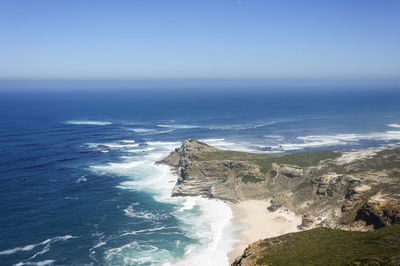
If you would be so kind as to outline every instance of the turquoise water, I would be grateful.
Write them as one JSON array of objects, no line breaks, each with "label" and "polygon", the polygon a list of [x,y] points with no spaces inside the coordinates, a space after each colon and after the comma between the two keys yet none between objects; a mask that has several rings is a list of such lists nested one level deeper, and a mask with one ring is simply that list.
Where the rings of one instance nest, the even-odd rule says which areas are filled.
[{"label": "turquoise water", "polygon": [[158,166],[153,163],[162,158],[188,138],[197,138],[219,148],[268,153],[287,153],[325,149],[354,149],[400,144],[400,92],[307,93],[303,92],[217,91],[187,92],[170,90],[166,91],[28,93],[2,93],[0,99],[0,265],[88,264],[97,265],[161,265],[224,265],[228,263],[226,255],[235,240],[232,233],[235,229],[230,222],[232,212],[223,202],[198,198],[171,198],[170,194],[176,178],[166,166]]}]

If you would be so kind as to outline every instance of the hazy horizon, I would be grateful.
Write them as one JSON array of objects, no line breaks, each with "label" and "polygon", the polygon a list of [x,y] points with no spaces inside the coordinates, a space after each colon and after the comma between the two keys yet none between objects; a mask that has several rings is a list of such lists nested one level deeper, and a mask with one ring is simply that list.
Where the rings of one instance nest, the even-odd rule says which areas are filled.
[{"label": "hazy horizon", "polygon": [[[216,85],[231,83],[235,86],[235,80],[248,80],[251,86],[292,83],[299,80],[300,84],[331,82],[369,86],[370,82],[384,85],[400,84],[400,36],[398,32],[400,25],[400,2],[396,1],[290,1],[263,1],[259,0],[187,1],[172,0],[168,1],[64,1],[30,1],[15,0],[0,2],[0,23],[3,32],[0,38],[0,88],[4,89],[8,87],[21,88],[48,86],[52,83],[55,87],[84,86],[102,86],[103,81],[109,82],[114,81],[116,86],[133,87],[142,82],[145,86],[158,86],[159,80],[170,81],[179,80],[216,81]],[[180,86],[191,84],[179,81],[174,83]]]},{"label": "hazy horizon", "polygon": [[228,90],[244,90],[248,89],[257,90],[320,90],[324,91],[337,90],[387,91],[400,89],[400,79],[387,80],[373,79],[349,79],[345,80],[325,79],[318,80],[302,79],[224,79],[219,79],[0,79],[0,92],[15,91],[51,91],[80,90],[84,91],[97,90],[136,90],[151,89],[156,90],[160,89],[181,90],[207,89]]}]

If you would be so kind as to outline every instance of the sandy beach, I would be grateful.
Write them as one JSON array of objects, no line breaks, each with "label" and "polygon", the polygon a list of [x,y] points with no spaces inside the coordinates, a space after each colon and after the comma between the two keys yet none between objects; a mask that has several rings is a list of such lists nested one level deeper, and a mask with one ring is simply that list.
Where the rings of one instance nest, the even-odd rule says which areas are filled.
[{"label": "sandy beach", "polygon": [[237,256],[240,256],[248,245],[260,239],[264,239],[269,237],[273,237],[292,232],[299,231],[297,226],[301,224],[301,217],[295,215],[294,213],[281,210],[274,212],[270,212],[265,208],[269,205],[267,200],[248,200],[233,204],[229,204],[233,212],[233,217],[232,221],[239,228],[236,232],[239,242],[235,243],[232,251],[228,254],[229,260],[229,264],[233,262]]}]

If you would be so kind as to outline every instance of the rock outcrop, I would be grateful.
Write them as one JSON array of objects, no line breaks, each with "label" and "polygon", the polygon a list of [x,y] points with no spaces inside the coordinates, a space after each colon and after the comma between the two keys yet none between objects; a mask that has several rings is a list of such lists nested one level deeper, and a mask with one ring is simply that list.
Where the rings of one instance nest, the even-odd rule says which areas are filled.
[{"label": "rock outcrop", "polygon": [[[327,227],[349,231],[368,231],[386,226],[400,223],[400,148],[394,147],[376,150],[356,151],[316,152],[274,156],[270,155],[219,150],[204,143],[192,139],[184,141],[181,147],[176,149],[162,161],[158,162],[171,166],[178,175],[176,184],[172,192],[173,196],[201,196],[220,199],[235,202],[248,199],[269,199],[270,203],[266,208],[270,211],[275,211],[281,208],[290,210],[303,217],[300,229],[310,229],[316,227]],[[235,261],[234,265],[255,265],[261,257],[257,254],[263,250],[267,240],[263,240],[252,244],[245,250],[244,254]]]},{"label": "rock outcrop", "polygon": [[371,225],[377,228],[388,224],[399,223],[400,173],[400,148],[395,147],[377,150],[355,151],[319,152],[285,155],[275,155],[255,154],[220,150],[201,142],[189,139],[159,163],[167,164],[173,168],[179,176],[172,193],[173,196],[195,196],[200,195],[211,198],[217,198],[234,202],[249,199],[270,199],[270,205],[265,207],[272,212],[280,208],[288,209],[304,217],[302,228],[310,228],[320,225],[345,229],[360,228],[360,222],[355,225],[350,225],[356,221],[365,221],[365,228]]},{"label": "rock outcrop", "polygon": [[365,221],[367,225],[371,225],[375,228],[379,228],[390,225],[400,223],[400,199],[394,199],[391,195],[387,195],[377,194],[369,199],[357,212],[356,220],[361,220]]}]

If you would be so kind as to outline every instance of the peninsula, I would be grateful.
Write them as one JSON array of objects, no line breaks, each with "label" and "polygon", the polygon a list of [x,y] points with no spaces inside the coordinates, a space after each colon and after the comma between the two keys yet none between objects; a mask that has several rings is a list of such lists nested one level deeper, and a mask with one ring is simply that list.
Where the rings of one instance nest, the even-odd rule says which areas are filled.
[{"label": "peninsula", "polygon": [[[249,246],[242,255],[231,261],[235,265],[248,265],[265,264],[284,265],[289,258],[296,259],[294,255],[300,252],[304,263],[321,261],[321,256],[328,256],[323,254],[323,248],[310,250],[307,258],[307,250],[297,250],[312,239],[328,246],[337,243],[353,243],[356,247],[331,250],[331,262],[349,263],[371,259],[368,255],[373,255],[372,262],[400,262],[400,229],[395,224],[400,223],[400,147],[392,147],[353,151],[324,151],[279,155],[257,154],[224,150],[220,150],[196,140],[189,139],[158,163],[167,164],[177,173],[178,179],[172,192],[173,196],[201,196],[220,199],[230,203],[235,209],[247,210],[247,220],[252,220],[265,225],[274,226],[261,216],[259,212],[267,212],[270,216],[274,213],[280,213],[274,218],[275,226],[286,223],[288,227],[274,235],[257,235],[258,239],[269,238],[257,242]],[[282,243],[292,248],[292,256],[283,255]],[[312,230],[275,237],[283,233],[292,232],[307,229]],[[250,213],[252,206],[262,206]],[[368,253],[369,249],[377,251],[372,254]],[[380,251],[379,245],[387,245]],[[365,231],[363,232],[346,232],[344,231]],[[366,241],[370,238],[377,242]]]}]

